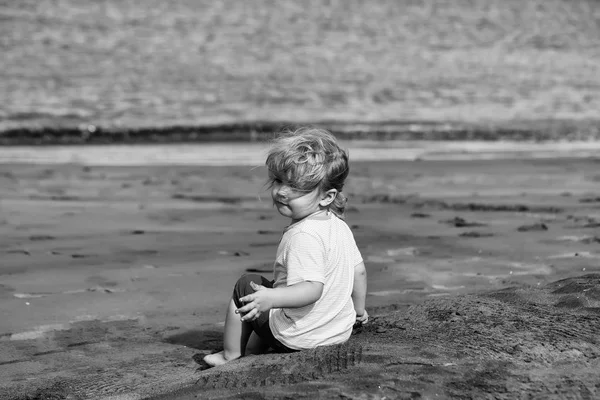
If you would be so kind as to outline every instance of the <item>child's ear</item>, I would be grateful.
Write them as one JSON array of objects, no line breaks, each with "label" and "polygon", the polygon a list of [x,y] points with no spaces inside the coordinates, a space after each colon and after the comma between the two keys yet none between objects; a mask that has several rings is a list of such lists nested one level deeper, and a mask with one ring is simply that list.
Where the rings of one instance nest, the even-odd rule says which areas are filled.
[{"label": "child's ear", "polygon": [[338,191],[335,189],[330,189],[323,194],[322,199],[319,203],[321,207],[326,207],[330,205],[335,199],[337,195]]}]

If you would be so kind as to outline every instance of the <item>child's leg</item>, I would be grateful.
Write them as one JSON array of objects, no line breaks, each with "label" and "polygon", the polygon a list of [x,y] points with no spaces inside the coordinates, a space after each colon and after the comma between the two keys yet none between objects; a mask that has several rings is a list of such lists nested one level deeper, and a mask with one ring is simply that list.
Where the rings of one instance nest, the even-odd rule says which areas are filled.
[{"label": "child's leg", "polygon": [[229,304],[226,315],[224,334],[224,350],[220,352],[205,356],[203,361],[212,366],[216,366],[221,365],[238,358],[244,354],[248,340],[252,332],[251,324],[242,322],[239,314],[234,313],[237,307],[232,298]]},{"label": "child's leg", "polygon": [[225,358],[229,361],[240,357],[244,354],[247,342],[252,332],[252,327],[249,323],[243,322],[242,323],[240,314],[236,314],[235,311],[238,308],[232,298],[229,305],[226,317],[224,336],[224,352]]},{"label": "child's leg", "polygon": [[[246,349],[245,354],[260,354],[265,353],[271,347],[278,352],[288,352],[293,350],[289,349],[275,339],[271,331],[269,322],[270,316],[269,312],[259,315],[261,316],[248,324],[252,326],[253,333],[250,337],[246,345]],[[269,288],[273,288],[273,282],[258,274],[246,274],[239,279],[234,289],[233,298],[238,308],[243,306],[239,299],[249,294],[254,293],[251,282]]]},{"label": "child's leg", "polygon": [[[221,365],[238,358],[242,356],[246,351],[247,344],[253,329],[252,325],[241,321],[241,315],[235,313],[236,309],[242,306],[238,299],[248,294],[254,292],[250,284],[251,281],[260,282],[264,278],[250,274],[243,276],[237,281],[233,291],[233,295],[227,309],[224,332],[224,350],[220,352],[205,356],[203,361],[212,366]],[[254,340],[251,347],[253,353],[257,346]]]},{"label": "child's leg", "polygon": [[244,355],[254,355],[263,354],[269,349],[269,344],[264,341],[255,331],[253,331],[248,341]]},{"label": "child's leg", "polygon": [[[238,358],[246,354],[259,354],[265,351],[271,344],[274,340],[269,328],[269,314],[265,313],[258,319],[250,323],[240,321],[241,315],[235,313],[235,310],[243,306],[239,299],[254,292],[250,282],[262,285],[266,287],[272,287],[272,283],[262,276],[255,274],[246,274],[239,279],[234,288],[232,299],[229,304],[226,316],[224,336],[224,350],[218,353],[212,354],[205,357],[203,361],[212,366],[221,365]],[[254,330],[255,334],[251,336]]]}]

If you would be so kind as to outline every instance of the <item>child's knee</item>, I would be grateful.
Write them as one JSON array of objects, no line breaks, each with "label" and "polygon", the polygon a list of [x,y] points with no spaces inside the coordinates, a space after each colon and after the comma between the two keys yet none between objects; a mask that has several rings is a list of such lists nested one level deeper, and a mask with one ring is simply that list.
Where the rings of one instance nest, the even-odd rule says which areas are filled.
[{"label": "child's knee", "polygon": [[254,292],[249,282],[253,282],[260,285],[262,281],[262,276],[257,274],[245,274],[240,277],[236,283],[235,288],[238,289],[246,290],[250,290],[249,294]]},{"label": "child's knee", "polygon": [[259,285],[262,284],[262,276],[257,274],[244,274],[239,278],[234,287],[233,294],[233,299],[236,304],[237,308],[243,306],[239,301],[240,298],[255,292],[255,291],[250,284],[251,281]]}]

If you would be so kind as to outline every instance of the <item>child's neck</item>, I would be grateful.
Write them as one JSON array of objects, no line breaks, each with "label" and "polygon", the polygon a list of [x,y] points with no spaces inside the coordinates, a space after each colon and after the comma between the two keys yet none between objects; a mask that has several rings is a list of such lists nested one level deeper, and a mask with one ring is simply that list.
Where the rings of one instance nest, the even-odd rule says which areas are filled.
[{"label": "child's neck", "polygon": [[327,212],[330,211],[326,208],[324,208],[313,212],[299,219],[292,219],[290,225],[290,226],[302,221],[312,216],[319,214],[323,212]]}]

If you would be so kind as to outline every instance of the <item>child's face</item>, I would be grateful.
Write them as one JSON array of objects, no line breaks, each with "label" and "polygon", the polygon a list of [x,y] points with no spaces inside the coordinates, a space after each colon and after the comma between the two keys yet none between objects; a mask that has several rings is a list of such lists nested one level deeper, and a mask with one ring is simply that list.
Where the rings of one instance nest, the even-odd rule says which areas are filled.
[{"label": "child's face", "polygon": [[285,183],[278,179],[274,179],[272,184],[271,193],[274,204],[280,214],[284,216],[292,219],[292,223],[296,222],[313,213],[320,210],[321,193],[319,188],[307,193],[295,190]]}]

